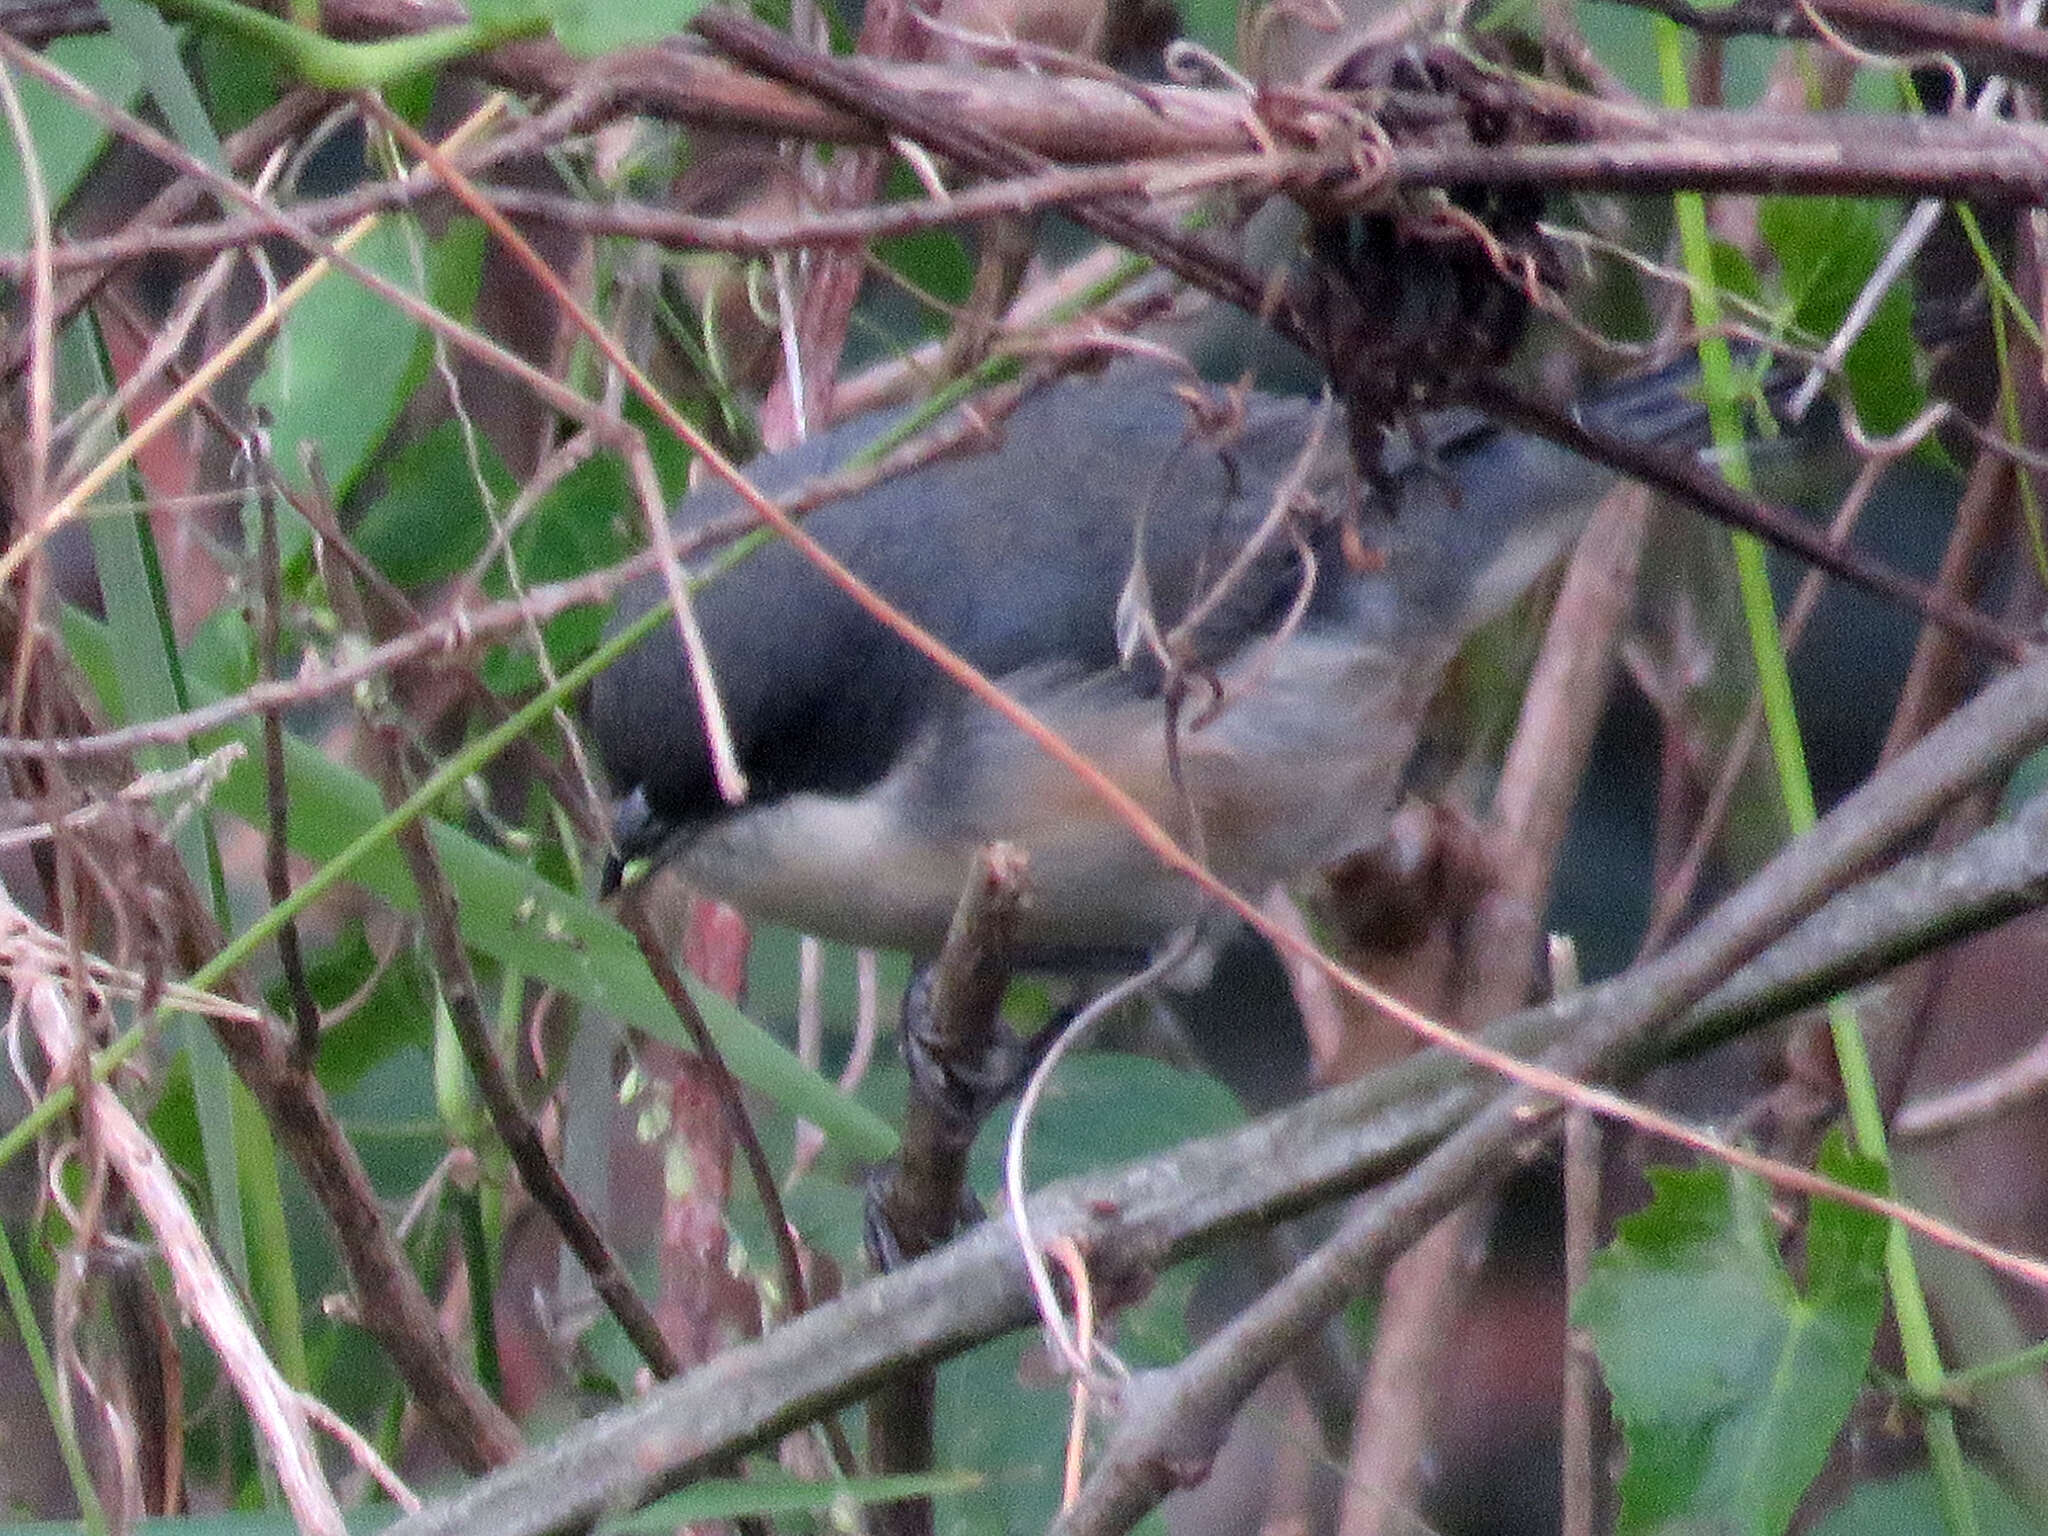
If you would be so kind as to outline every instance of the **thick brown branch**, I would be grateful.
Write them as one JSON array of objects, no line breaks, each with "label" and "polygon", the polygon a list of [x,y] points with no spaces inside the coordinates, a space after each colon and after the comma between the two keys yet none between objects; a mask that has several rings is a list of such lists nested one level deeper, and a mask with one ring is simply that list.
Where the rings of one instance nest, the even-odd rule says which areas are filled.
[{"label": "thick brown branch", "polygon": [[[390,1536],[536,1536],[630,1507],[871,1388],[886,1373],[912,1361],[942,1359],[1032,1318],[1027,1284],[1008,1230],[986,1223],[926,1260],[871,1283],[601,1418],[579,1425],[520,1464],[392,1528]],[[1032,1201],[1036,1230],[1076,1235],[1099,1274],[1159,1267],[1236,1232],[1336,1199],[1405,1169],[1492,1097],[1493,1085],[1433,1051],[1222,1136],[1196,1142],[1136,1167],[1051,1189]],[[1665,1044],[1698,1044],[1855,984],[1931,942],[1960,937],[2039,903],[2048,891],[2048,818],[2036,811],[1988,830],[1951,856],[1919,859],[1836,899],[1713,994]],[[1520,1054],[1535,1055],[1624,1008],[1639,1009],[1659,995],[1665,961],[1514,1016],[1485,1037]],[[1622,1075],[1649,1067],[1659,1047],[1641,1040]]]},{"label": "thick brown branch", "polygon": [[[1388,1263],[1458,1201],[1511,1166],[1519,1148],[1556,1121],[1559,1105],[1518,1085],[1502,1092],[1411,1172],[1353,1209],[1330,1242],[1162,1377],[1119,1426],[1089,1483],[1052,1526],[1062,1536],[1100,1536],[1127,1530],[1168,1491],[1175,1468],[1204,1453],[1252,1391],[1310,1330],[1380,1277]],[[1576,1082],[1609,1078],[1661,1025],[1736,972],[1774,938],[1818,911],[1830,891],[1890,852],[1960,796],[2005,774],[2048,733],[2048,659],[2037,655],[2027,666],[1997,683],[1850,795],[1703,920],[1683,944],[1630,974],[1663,979],[1632,1007],[1606,1009],[1544,1059],[1553,1071]],[[1759,1159],[1731,1146],[1701,1137],[1695,1147],[1759,1172]],[[1811,1176],[1780,1164],[1772,1172],[1779,1187],[1795,1187]],[[1889,1206],[1884,1214],[1916,1225],[1926,1218]],[[2024,819],[2039,824],[2044,803],[2031,802]],[[1673,1121],[1664,1134],[1692,1136]],[[2038,1285],[2033,1261],[2019,1261]]]},{"label": "thick brown branch", "polygon": [[1755,194],[1934,196],[1960,200],[2029,203],[2048,200],[2048,135],[2035,125],[1846,114],[1810,115],[1791,120],[1813,130],[1794,134],[1766,130],[1780,125],[1753,114],[1696,112],[1654,115],[1643,134],[1588,143],[1466,147],[1407,146],[1393,154],[1388,173],[1399,186],[1523,186],[1650,195],[1685,190]]},{"label": "thick brown branch", "polygon": [[1620,0],[1628,4],[1673,18],[1693,30],[1712,36],[1754,35],[1809,39],[1824,37],[1812,18],[1817,16],[1834,33],[1865,49],[1895,54],[1944,54],[1972,72],[2001,75],[2035,85],[2048,83],[2048,30],[2014,26],[1974,11],[1900,0],[1812,0],[1796,5],[1773,0],[1740,0],[1726,7],[1695,5],[1689,0]]},{"label": "thick brown branch", "polygon": [[[1571,143],[1456,149],[1403,145],[1390,167],[1396,185],[1529,184],[1651,193],[1687,186],[1707,190],[1960,196],[2033,201],[2048,185],[2048,136],[2028,125],[1848,114],[1675,113],[1619,111],[1588,98],[1548,90],[1527,98]],[[1259,151],[1256,102],[1235,91],[1159,86],[958,65],[869,63],[861,75],[875,90],[903,98],[967,134],[985,133],[1014,149],[1073,165]],[[573,59],[552,41],[507,45],[465,62],[492,83],[566,104],[565,127],[587,128],[627,113],[796,139],[872,144],[884,139],[874,113],[817,91],[815,83],[764,79],[712,56],[690,39],[586,62]],[[1967,67],[2048,83],[2048,31],[2006,28],[1990,18],[1899,0],[1818,0],[1813,10],[1852,38],[1880,47],[1949,53]],[[322,20],[337,37],[372,40],[466,21],[452,0],[328,0]],[[1707,11],[1682,0],[1629,0],[1707,32],[1812,36],[1814,30],[1798,8],[1755,0]],[[0,0],[0,30],[32,44],[101,25],[92,0]],[[733,40],[728,17],[713,13],[708,31]],[[1524,86],[1513,81],[1501,98],[1517,100]]]}]

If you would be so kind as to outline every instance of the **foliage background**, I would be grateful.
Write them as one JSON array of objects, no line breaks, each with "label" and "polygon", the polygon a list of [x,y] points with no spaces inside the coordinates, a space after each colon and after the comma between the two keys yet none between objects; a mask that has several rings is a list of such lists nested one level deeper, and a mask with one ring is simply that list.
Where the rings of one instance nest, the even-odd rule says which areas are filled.
[{"label": "foliage background", "polygon": [[[424,819],[475,970],[490,1046],[687,1368],[747,1337],[790,1298],[756,1195],[661,989],[591,889],[604,788],[590,777],[573,712],[619,566],[646,542],[637,450],[665,501],[684,489],[692,457],[568,317],[592,313],[701,432],[739,455],[791,433],[790,335],[844,410],[988,376],[1152,292],[1076,225],[1049,218],[1003,292],[1005,226],[941,224],[860,245],[860,300],[839,334],[806,330],[793,297],[850,248],[758,237],[837,199],[842,209],[924,197],[914,154],[863,188],[858,155],[763,130],[800,112],[758,80],[715,95],[684,3],[333,7],[280,18],[193,0],[6,1],[0,71],[15,156],[0,168],[10,393],[5,411],[11,737],[118,728],[261,696],[264,708],[136,741],[129,752],[49,763],[12,753],[10,815],[23,826],[121,806],[77,842],[9,840],[9,980],[17,1003],[90,951],[141,983],[89,1012],[125,1064],[111,1080],[144,1119],[283,1379],[347,1421],[415,1486],[457,1485],[332,1239],[330,1198],[279,1119],[295,1093],[332,1102],[451,1367],[536,1442],[635,1397],[646,1368],[523,1193],[450,1014],[458,979],[432,951],[396,823]],[[1654,1201],[1595,1260],[1576,1307],[1627,1430],[1556,1451],[1568,1341],[1554,1160],[1471,1217],[1436,1309],[1401,1314],[1434,1366],[1393,1387],[1407,1419],[1431,1426],[1422,1452],[1396,1459],[1396,1515],[1459,1530],[1553,1530],[1556,1480],[1593,1482],[1585,1529],[2038,1529],[2040,1297],[1932,1247],[1916,1280],[1870,1214],[1773,1204],[1765,1185],[1712,1164],[1641,1176],[1667,1149],[1621,1134],[1600,1155],[1609,1216]],[[22,1518],[126,1524],[145,1514],[222,1527],[286,1519],[271,1443],[255,1430],[87,1122],[47,1098],[66,1075],[22,1046],[6,1173],[14,1332],[1,1376],[10,1508]],[[1553,791],[1564,841],[1548,926],[1574,935],[1590,976],[1623,971],[1643,942],[1646,915],[1669,888],[1680,915],[1734,887],[1803,825],[1797,774],[1775,772],[1749,726],[1776,632],[1721,532],[1661,511],[1651,529],[1584,784]],[[2041,578],[2032,460],[2009,472],[1998,446],[2034,441],[2039,412],[2038,253],[2022,184],[1969,225],[1951,211],[1841,365],[1851,449],[1823,452],[1805,433],[1781,501],[1854,508],[1860,544],[2032,632]],[[1868,1032],[1869,1067],[1803,1024],[1659,1073],[1643,1090],[1804,1169],[1846,1097],[1861,1159],[1838,1144],[1820,1167],[2023,1252],[2041,1248],[2043,1122],[2024,1070],[2008,1103],[1885,1161],[1871,1126],[1897,1125],[1945,1084],[1996,1075],[2039,1034],[2039,928],[2024,919],[1895,981],[1849,1027]],[[1743,333],[1817,346],[1839,325],[1908,219],[1906,194],[1854,200],[1820,174],[1775,198],[1719,200],[1691,245],[1684,199],[1597,188],[1551,198],[1585,255],[1516,366],[1561,396],[1614,343],[1712,328],[1710,292]],[[836,950],[822,964],[821,1031],[808,1041],[794,936],[699,933],[700,973],[744,971],[746,1008],[696,992],[735,1071],[801,1237],[810,1284],[827,1296],[859,1275],[860,1164],[887,1153],[904,1079],[888,1052],[835,1087],[891,1005],[863,999],[862,961]],[[1589,3],[1461,18],[1582,92],[1727,105],[1756,133],[1702,159],[1699,184],[1769,140],[1771,114],[1846,109],[1909,170],[1920,97],[1947,100],[1933,6],[1876,39],[1853,5],[1818,43],[1689,36],[1646,8]],[[1242,1123],[1247,1112],[1400,1054],[1372,1024],[1346,1016],[1303,1037],[1287,977],[1251,951],[1229,973],[1248,992],[1190,1006],[1225,1088],[1195,1063],[1090,1057],[1066,1069],[1035,1141],[1034,1178],[1112,1167]],[[1838,586],[1793,659],[1791,699],[1768,731],[1784,771],[1788,731],[1823,809],[1956,703],[1986,669],[1908,615]],[[960,119],[1068,78],[1027,49],[971,47],[964,34],[1082,47],[1155,78],[1173,31],[1200,42],[1197,90],[1232,97],[1235,67],[1279,89],[1328,51],[1323,18],[1192,5],[1116,12],[951,9],[912,52],[974,81]],[[983,1345],[942,1372],[937,1466],[975,1479],[943,1490],[945,1529],[1040,1529],[1055,1507],[1067,1400],[1021,1334]],[[472,213],[395,190],[353,261],[441,316],[443,328],[335,271],[290,305],[272,334],[237,335],[247,318],[308,268],[282,217],[388,185],[413,157],[373,101],[437,140],[509,85],[490,132],[522,145],[489,166],[487,195],[516,213],[559,286],[538,283]],[[1173,1507],[1183,1529],[1243,1529],[1255,1518],[1395,1529],[1361,1492],[1351,1411],[1277,1376],[1207,1490]],[[1485,805],[1544,613],[1486,635],[1456,679],[1434,777],[1448,801]],[[1171,1268],[1118,1324],[1134,1364],[1169,1365],[1283,1268],[1272,1245]],[[1301,381],[1304,367],[1218,305],[1186,300],[1148,328],[1227,377]],[[307,992],[321,1019],[317,1055],[295,1065],[281,1044],[299,1005],[266,854],[286,847]],[[1431,893],[1415,926],[1463,955],[1448,974],[1486,973],[1485,895]],[[199,977],[259,1014],[265,1047],[160,1006],[165,977]],[[1255,270],[1295,261],[1295,238],[1250,213],[1264,192],[1200,204]],[[271,221],[176,246],[166,230],[237,215],[220,194],[180,193],[229,165]],[[130,458],[109,455],[171,387],[218,364],[203,403]],[[826,1518],[713,1489],[657,1518],[746,1518],[797,1528]],[[814,1437],[749,1448],[754,1481],[828,1477]],[[457,334],[483,335],[526,360],[559,394],[484,367]],[[365,1458],[322,1452],[341,1503],[376,1509]],[[78,105],[32,65],[138,116],[182,153]],[[1936,834],[1958,845],[1997,813],[1997,785]],[[863,18],[779,14],[849,50]],[[1374,1309],[1361,1302],[1330,1359],[1355,1367]],[[1931,398],[1957,416],[1890,453]],[[186,774],[169,789],[117,799],[135,772]],[[2031,79],[2024,28],[2009,57],[1964,59]],[[1965,338],[1937,367],[1913,322]],[[1675,874],[1685,839],[1709,850],[1690,890]],[[365,665],[372,648],[418,638],[404,664]],[[1372,946],[1344,957],[1423,986]],[[1707,815],[1710,785],[1731,761],[1729,805]],[[1027,987],[1012,1005],[1042,1019],[1055,1001]],[[169,219],[139,217],[159,195],[186,199]],[[681,217],[633,231],[621,209]]]}]

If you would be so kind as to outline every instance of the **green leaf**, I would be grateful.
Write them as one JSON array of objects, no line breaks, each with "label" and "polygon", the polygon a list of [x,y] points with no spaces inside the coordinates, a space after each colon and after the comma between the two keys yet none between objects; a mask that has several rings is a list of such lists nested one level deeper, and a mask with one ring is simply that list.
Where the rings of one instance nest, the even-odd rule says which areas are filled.
[{"label": "green leaf", "polygon": [[466,8],[473,20],[491,29],[518,27],[522,22],[550,23],[556,6],[552,0],[468,0]]},{"label": "green leaf", "polygon": [[151,0],[159,9],[198,21],[209,30],[220,30],[259,46],[308,83],[338,91],[378,86],[435,68],[444,62],[544,29],[544,20],[520,14],[508,25],[494,27],[476,23],[430,29],[400,37],[360,43],[339,42],[294,21],[284,20],[238,0]]},{"label": "green leaf", "polygon": [[[1647,10],[1627,4],[1587,3],[1574,6],[1574,15],[1595,55],[1635,94],[1653,102],[1662,98],[1654,30],[1658,17]],[[1774,39],[1731,37],[1715,42],[1723,55],[1718,71],[1725,105],[1736,109],[1756,102],[1764,92],[1773,65],[1784,49]]]},{"label": "green leaf", "polygon": [[[633,506],[623,470],[615,458],[607,456],[589,460],[563,479],[534,510],[510,540],[521,581],[529,585],[570,578],[612,564],[632,551],[627,531]],[[559,614],[542,626],[543,637],[556,669],[565,669],[593,649],[602,636],[607,614],[602,605],[587,605]],[[542,682],[536,659],[523,643],[495,648],[487,659],[482,675],[494,691],[520,696]],[[502,558],[487,575],[484,588],[495,598],[512,596]]]},{"label": "green leaf", "polygon": [[232,133],[251,122],[279,98],[281,73],[276,55],[258,43],[220,29],[200,29],[193,53],[212,111],[212,119],[222,133]]},{"label": "green leaf", "polygon": [[[384,493],[365,514],[356,536],[359,549],[394,583],[406,589],[444,580],[465,570],[483,550],[491,530],[459,422],[446,421],[390,459]],[[516,485],[486,440],[479,439],[477,449],[486,482],[501,507],[516,494]]]},{"label": "green leaf", "polygon": [[431,244],[427,254],[427,297],[436,309],[458,321],[471,322],[481,290],[484,260],[488,246],[488,234],[481,220],[468,216],[452,219]]},{"label": "green leaf", "polygon": [[1184,34],[1209,49],[1227,62],[1238,63],[1239,41],[1246,7],[1241,0],[1188,0],[1181,7]]},{"label": "green leaf", "polygon": [[655,43],[682,31],[708,0],[543,0],[532,8],[550,18],[556,38],[571,55],[590,58],[613,50]]},{"label": "green leaf", "polygon": [[[873,248],[877,257],[904,277],[911,286],[953,305],[965,304],[971,294],[978,262],[968,242],[956,230],[932,229],[878,240]],[[889,201],[919,199],[928,195],[925,187],[908,168],[900,163],[892,167],[885,181],[884,195]]]},{"label": "green leaf", "polygon": [[[1071,1412],[1070,1393],[1044,1362],[1044,1347],[1034,1334],[1014,1333],[977,1347],[941,1367],[935,1427],[935,1453],[942,1465],[975,1467],[985,1475],[981,1487],[934,1500],[934,1524],[941,1536],[1038,1536],[1049,1528],[1059,1508],[1062,1491],[1061,1469]],[[1142,1536],[1162,1536],[1165,1520],[1156,1508],[1137,1528]],[[1185,1287],[1175,1285],[1175,1295],[1184,1301]]]},{"label": "green leaf", "polygon": [[[1036,1333],[995,1340],[946,1365],[941,1372],[937,1436],[940,1464],[981,1467],[989,1476],[985,1487],[937,1502],[938,1526],[942,1532],[1043,1532],[1057,1512],[1071,1398],[1064,1382],[1048,1377]],[[1092,1051],[1063,1061],[1038,1109],[1027,1158],[1032,1187],[1137,1159],[1188,1139],[1243,1123],[1243,1108],[1216,1079],[1142,1057]],[[1115,1348],[1138,1369],[1174,1363],[1188,1352],[1187,1305],[1204,1266],[1185,1263],[1165,1273],[1142,1301],[1116,1314]],[[1011,1115],[1007,1109],[978,1139],[972,1161],[974,1185],[993,1210],[999,1198],[999,1167]],[[1153,1534],[1166,1528],[1157,1510],[1137,1529]]]},{"label": "green leaf", "polygon": [[[322,1031],[317,1069],[322,1085],[330,1094],[341,1095],[355,1088],[372,1069],[399,1051],[426,1052],[431,1043],[433,1011],[431,978],[424,974],[415,949],[406,948],[382,961],[371,948],[360,921],[352,919],[334,941],[313,956],[306,968],[309,986],[324,1014],[338,1014],[345,1003],[350,1005],[340,1022]],[[270,1003],[282,1015],[286,1009],[282,979],[273,984]]]},{"label": "green leaf", "polygon": [[102,12],[106,16],[110,31],[135,58],[152,97],[181,145],[210,168],[224,172],[227,166],[224,149],[180,54],[177,34],[161,15],[138,0],[102,0]]},{"label": "green leaf", "polygon": [[[316,445],[335,494],[345,495],[391,427],[406,398],[406,385],[421,336],[418,325],[344,271],[326,274],[286,318],[250,391],[251,401],[271,412],[273,453],[281,474],[299,480],[301,445]],[[351,252],[355,259],[404,290],[419,291],[411,244],[419,236],[395,220],[384,220]]]},{"label": "green leaf", "polygon": [[[103,149],[108,134],[98,121],[64,100],[39,81],[15,73],[15,83],[28,124],[45,195],[54,217]],[[140,87],[141,70],[127,49],[111,36],[80,36],[56,40],[46,49],[47,60],[83,84],[101,99],[124,108],[133,104]],[[17,147],[10,133],[0,157],[0,252],[26,252],[32,233],[26,183]]]},{"label": "green leaf", "polygon": [[[1846,1501],[1812,1529],[1811,1536],[1924,1536],[1944,1530],[1937,1485],[1930,1471],[1922,1469],[1885,1482],[1869,1483],[1857,1488]],[[2019,1503],[1982,1468],[1969,1463],[1966,1480],[1980,1536],[2028,1536],[2038,1528]]]},{"label": "green leaf", "polygon": [[[1826,1200],[1813,1201],[1807,1232],[1808,1285],[1803,1295],[1781,1262],[1767,1189],[1753,1177],[1709,1164],[1690,1170],[1652,1169],[1653,1204],[1619,1224],[1618,1238],[1598,1255],[1574,1309],[1575,1323],[1589,1330],[1626,1431],[1630,1459],[1620,1487],[1622,1533],[1681,1529],[1772,1536],[1785,1530],[1861,1389],[1884,1304],[1882,1258],[1888,1224],[1880,1217]],[[1855,1188],[1881,1190],[1881,1167],[1848,1151],[1837,1133],[1822,1152],[1821,1171]]]},{"label": "green leaf", "polygon": [[[1893,211],[1883,205],[1850,199],[1772,198],[1762,202],[1758,227],[1781,267],[1796,325],[1817,337],[1834,335],[1882,258],[1893,232]],[[1910,293],[1902,283],[1892,284],[1845,359],[1844,370],[1856,410],[1866,428],[1878,434],[1894,433],[1915,417],[1926,403],[1916,371]]]},{"label": "green leaf", "polygon": [[[1217,1133],[1243,1123],[1244,1111],[1230,1091],[1208,1074],[1181,1070],[1151,1059],[1106,1051],[1091,1051],[1063,1061],[1042,1100],[1029,1139],[1028,1173],[1033,1187],[1139,1159],[1193,1138]],[[972,1174],[981,1188],[994,1189],[1014,1106],[1006,1105],[976,1143]]]},{"label": "green leaf", "polygon": [[1762,290],[1760,281],[1746,253],[1739,247],[1729,242],[1717,240],[1712,243],[1713,271],[1715,280],[1725,292],[1734,294],[1753,303],[1761,299]]},{"label": "green leaf", "polygon": [[[628,934],[588,902],[541,879],[525,866],[438,821],[429,828],[462,913],[465,938],[475,950],[686,1049],[690,1044]],[[895,1138],[879,1121],[859,1111],[723,998],[705,988],[691,988],[735,1075],[779,1103],[814,1121],[856,1157],[886,1156]],[[382,817],[384,808],[375,786],[298,738],[286,737],[292,849],[317,863],[328,861]],[[387,843],[360,861],[349,878],[406,912],[417,910],[417,897],[396,847]],[[260,826],[264,815],[260,756],[239,763],[217,795],[222,807]],[[253,743],[253,729],[224,733]]]},{"label": "green leaf", "polygon": [[[976,1467],[986,1475],[981,1487],[935,1500],[936,1527],[944,1536],[1037,1536],[1052,1524],[1062,1498],[1062,1468],[1072,1404],[1069,1387],[1047,1365],[1043,1345],[1034,1329],[993,1340],[941,1367],[935,1433],[936,1455],[942,1465]],[[1187,1263],[1166,1272],[1141,1303],[1117,1314],[1115,1344],[1119,1354],[1136,1367],[1165,1366],[1187,1353],[1185,1311],[1204,1266]],[[1165,1515],[1156,1508],[1135,1528],[1142,1536],[1165,1536]]]}]

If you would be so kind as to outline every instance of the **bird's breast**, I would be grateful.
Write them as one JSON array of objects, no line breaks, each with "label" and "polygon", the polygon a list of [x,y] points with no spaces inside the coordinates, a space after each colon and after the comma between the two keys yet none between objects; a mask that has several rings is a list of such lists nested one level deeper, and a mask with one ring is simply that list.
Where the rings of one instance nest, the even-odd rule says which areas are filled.
[{"label": "bird's breast", "polygon": [[[1018,939],[1023,958],[1093,954],[1145,955],[1211,906],[1194,881],[1169,866],[1096,787],[997,713],[961,692],[931,719],[885,777],[858,795],[802,793],[728,813],[691,839],[679,857],[691,880],[752,914],[839,941],[930,954],[938,949],[977,850],[997,840],[1023,848],[1029,857],[1027,897]],[[1171,727],[1166,706],[1113,673],[1066,680],[1005,678],[1005,688],[1132,803],[1235,890],[1250,897],[1377,840],[1384,832],[1436,669],[1396,664],[1342,634],[1304,634],[1254,649],[1215,680],[1221,693],[1199,697]],[[1169,728],[1178,730],[1178,780],[1168,748]]]}]

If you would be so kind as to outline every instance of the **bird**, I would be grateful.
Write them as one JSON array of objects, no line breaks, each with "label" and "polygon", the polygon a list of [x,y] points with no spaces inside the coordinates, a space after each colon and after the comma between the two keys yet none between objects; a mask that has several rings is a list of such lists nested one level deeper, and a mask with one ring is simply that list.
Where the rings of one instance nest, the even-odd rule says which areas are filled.
[{"label": "bird", "polygon": [[[1377,843],[1389,827],[1430,701],[1463,642],[1559,557],[1614,476],[1556,445],[1458,409],[1425,413],[1392,433],[1372,472],[1361,475],[1326,405],[1247,389],[1203,398],[1173,366],[1128,360],[1030,392],[987,444],[963,449],[817,508],[803,524],[818,542],[1097,765],[1233,889],[1251,898]],[[592,741],[618,795],[606,887],[631,863],[674,864],[692,886],[758,919],[854,945],[935,956],[977,850],[1001,840],[1028,855],[1028,896],[1016,930],[1015,963],[1050,970],[1130,968],[1218,916],[1195,883],[1169,868],[1075,776],[834,587],[795,547],[775,539],[704,583],[691,599],[749,794],[736,806],[719,795],[702,713],[674,623],[661,624],[596,679],[587,702]],[[1649,441],[1703,437],[1704,416],[1678,371],[1607,390],[1581,407],[1590,425]],[[749,475],[772,497],[839,467],[893,423],[859,418],[755,463]],[[722,485],[685,497],[673,519],[678,534],[704,528],[742,505]],[[659,574],[624,589],[612,634],[668,600]]]}]

